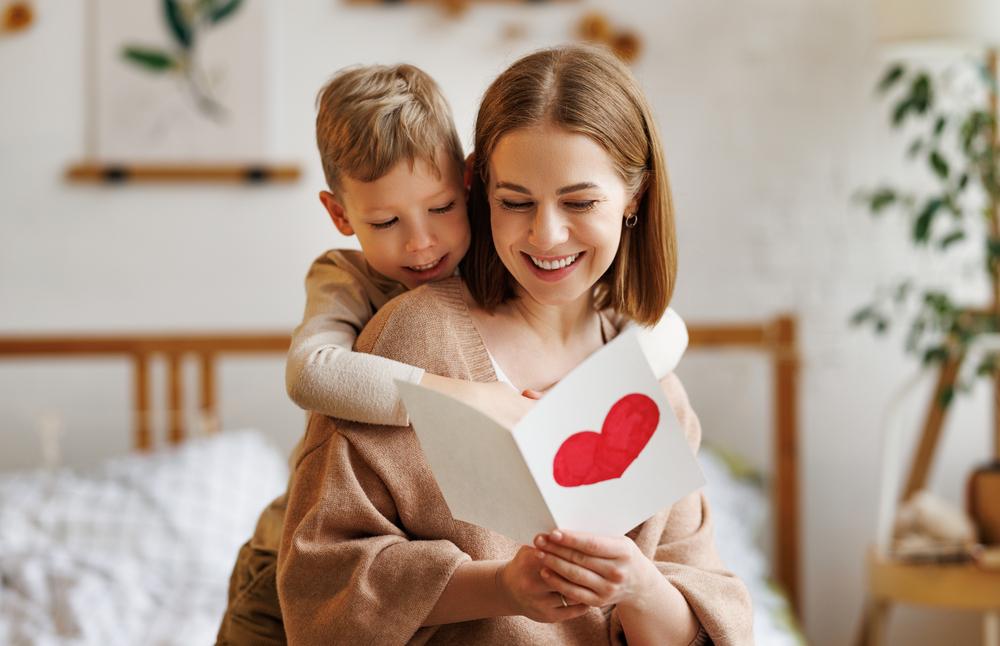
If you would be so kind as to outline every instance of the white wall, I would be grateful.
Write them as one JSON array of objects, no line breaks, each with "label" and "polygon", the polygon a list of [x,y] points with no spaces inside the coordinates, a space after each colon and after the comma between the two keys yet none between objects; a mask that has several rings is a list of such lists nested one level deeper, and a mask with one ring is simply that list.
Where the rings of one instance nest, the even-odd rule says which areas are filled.
[{"label": "white wall", "polygon": [[[873,284],[926,264],[907,255],[899,222],[874,223],[848,200],[857,187],[891,176],[899,156],[871,90],[881,68],[872,43],[872,13],[865,0],[771,0],[676,2],[621,0],[605,9],[616,23],[641,30],[646,48],[636,68],[661,121],[679,216],[681,277],[674,305],[689,321],[744,320],[790,310],[800,317],[803,349],[802,460],[807,633],[820,646],[848,643],[853,638],[863,580],[862,557],[874,525],[879,417],[890,392],[915,366],[902,357],[900,340],[878,341],[847,329],[848,314],[869,297]],[[0,40],[0,332],[292,328],[301,312],[303,270],[326,247],[346,244],[327,223],[314,196],[322,181],[312,139],[313,101],[317,89],[336,68],[358,62],[413,62],[437,77],[451,99],[460,131],[469,142],[477,101],[491,78],[523,52],[567,39],[587,3],[525,8],[483,6],[452,22],[430,8],[354,8],[326,0],[275,4],[273,67],[276,155],[304,163],[305,176],[297,186],[275,188],[69,187],[59,179],[63,166],[83,155],[82,4],[37,0],[38,24],[26,34]],[[67,461],[81,465],[124,448],[126,368],[112,363],[67,369],[19,363],[0,366],[1,469],[37,464],[40,458],[33,429],[41,412],[66,409],[64,440]],[[766,371],[753,358],[737,358],[732,365],[692,359],[682,370],[709,437],[719,428],[757,455],[767,454],[759,439],[768,422]],[[240,402],[225,409],[226,424],[262,427],[287,447],[302,429],[302,417],[284,398],[280,361],[231,362],[222,375],[226,398]],[[981,391],[958,407],[948,427],[932,484],[957,501],[969,466],[987,455],[986,397]],[[978,637],[976,617],[901,611],[891,625],[894,644],[974,643]],[[751,388],[721,393],[708,388],[713,370],[758,378]],[[512,43],[502,38],[505,24],[522,24],[528,36]],[[983,285],[972,282],[970,292],[983,295]]]}]

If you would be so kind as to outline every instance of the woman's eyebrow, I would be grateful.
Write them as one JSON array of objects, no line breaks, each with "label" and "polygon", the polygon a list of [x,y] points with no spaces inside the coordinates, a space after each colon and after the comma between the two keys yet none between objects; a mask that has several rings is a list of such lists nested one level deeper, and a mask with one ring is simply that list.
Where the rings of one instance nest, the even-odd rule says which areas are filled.
[{"label": "woman's eyebrow", "polygon": [[531,192],[526,187],[512,183],[508,182],[501,182],[496,182],[495,189],[499,189],[503,188],[527,195],[531,195]]},{"label": "woman's eyebrow", "polygon": [[590,182],[583,182],[564,187],[557,190],[557,195],[562,195],[585,189],[598,188],[597,184]]},{"label": "woman's eyebrow", "polygon": [[[585,189],[599,188],[597,184],[590,182],[583,182],[564,187],[557,190],[557,195],[562,195]],[[494,188],[499,189],[503,188],[528,195],[531,195],[530,190],[520,185],[508,182],[497,182]]]}]

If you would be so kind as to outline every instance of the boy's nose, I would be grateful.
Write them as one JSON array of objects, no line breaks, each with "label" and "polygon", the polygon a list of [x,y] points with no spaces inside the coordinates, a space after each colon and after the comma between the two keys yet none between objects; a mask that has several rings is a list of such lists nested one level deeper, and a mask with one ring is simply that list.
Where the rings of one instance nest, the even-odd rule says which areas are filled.
[{"label": "boy's nose", "polygon": [[435,243],[435,238],[428,228],[416,228],[411,233],[406,244],[406,252],[417,252],[430,247]]},{"label": "boy's nose", "polygon": [[568,238],[568,230],[562,217],[552,209],[546,208],[539,208],[531,224],[531,229],[529,233],[529,243],[541,251],[553,248],[565,242]]}]

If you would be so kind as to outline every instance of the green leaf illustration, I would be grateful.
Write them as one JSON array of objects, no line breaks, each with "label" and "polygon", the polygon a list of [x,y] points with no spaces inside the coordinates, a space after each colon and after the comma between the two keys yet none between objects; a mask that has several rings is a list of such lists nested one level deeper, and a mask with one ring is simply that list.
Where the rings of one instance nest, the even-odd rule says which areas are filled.
[{"label": "green leaf illustration", "polygon": [[177,67],[177,61],[168,53],[158,49],[149,48],[138,46],[124,46],[121,53],[123,58],[127,61],[137,65],[142,68],[152,72],[164,72]]},{"label": "green leaf illustration", "polygon": [[180,4],[177,0],[164,0],[163,4],[165,16],[171,31],[176,41],[185,49],[189,49],[193,42],[193,32],[189,23]]},{"label": "green leaf illustration", "polygon": [[216,23],[220,22],[228,17],[238,9],[242,5],[242,0],[229,0],[220,4],[219,2],[211,3],[214,5],[209,16],[212,23]]}]

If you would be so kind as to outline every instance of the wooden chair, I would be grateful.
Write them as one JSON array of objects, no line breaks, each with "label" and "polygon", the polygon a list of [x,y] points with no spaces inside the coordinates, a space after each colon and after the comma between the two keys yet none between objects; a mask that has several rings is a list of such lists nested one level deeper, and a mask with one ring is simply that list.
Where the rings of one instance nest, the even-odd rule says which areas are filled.
[{"label": "wooden chair", "polygon": [[983,570],[972,563],[917,564],[902,561],[891,557],[892,530],[898,504],[924,487],[948,408],[943,399],[955,383],[963,357],[951,357],[941,365],[916,452],[904,485],[901,466],[908,439],[900,417],[917,386],[931,374],[926,369],[907,384],[897,396],[886,415],[882,464],[882,477],[875,545],[869,551],[867,557],[866,599],[856,642],[860,646],[882,646],[888,643],[886,632],[890,609],[896,604],[911,604],[930,608],[979,611],[983,613],[983,645],[1000,646],[1000,572]]}]

